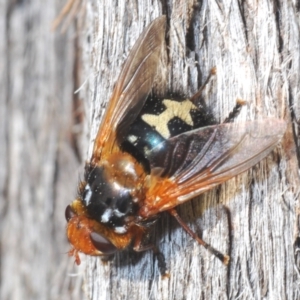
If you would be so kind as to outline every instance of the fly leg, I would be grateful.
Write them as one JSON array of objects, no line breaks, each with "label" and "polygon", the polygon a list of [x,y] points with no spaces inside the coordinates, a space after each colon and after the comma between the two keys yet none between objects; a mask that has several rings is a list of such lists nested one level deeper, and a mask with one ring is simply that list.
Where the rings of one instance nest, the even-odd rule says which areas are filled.
[{"label": "fly leg", "polygon": [[237,116],[238,116],[240,112],[242,107],[246,104],[246,101],[241,99],[237,99],[236,101],[236,105],[235,106],[228,116],[223,122],[224,123],[232,123]]},{"label": "fly leg", "polygon": [[203,246],[210,252],[214,255],[226,265],[228,265],[230,258],[228,255],[225,255],[220,252],[212,247],[199,237],[198,236],[195,232],[193,232],[181,218],[178,214],[176,210],[174,208],[167,211],[174,217],[187,233],[201,245]]},{"label": "fly leg", "polygon": [[[189,100],[195,104],[196,102],[200,97],[202,93],[205,88],[211,81],[213,77],[214,76],[215,76],[217,71],[215,66],[210,70],[210,74],[209,75],[202,86],[200,88]],[[236,101],[236,105],[235,106],[228,116],[223,122],[224,123],[232,123],[237,116],[238,116],[242,108],[246,103],[247,102],[241,99],[237,99]]]},{"label": "fly leg", "polygon": [[157,246],[153,244],[149,244],[145,245],[143,243],[143,235],[138,235],[134,242],[133,249],[134,251],[139,252],[150,250],[152,250],[154,256],[157,260],[158,264],[158,267],[162,276],[165,277],[169,277],[169,275],[167,271],[164,254],[160,252]]},{"label": "fly leg", "polygon": [[200,88],[190,99],[191,102],[196,103],[196,102],[200,97],[204,89],[211,81],[214,75],[215,77],[216,73],[216,67],[214,67],[210,70],[210,74],[209,75],[202,86]]}]

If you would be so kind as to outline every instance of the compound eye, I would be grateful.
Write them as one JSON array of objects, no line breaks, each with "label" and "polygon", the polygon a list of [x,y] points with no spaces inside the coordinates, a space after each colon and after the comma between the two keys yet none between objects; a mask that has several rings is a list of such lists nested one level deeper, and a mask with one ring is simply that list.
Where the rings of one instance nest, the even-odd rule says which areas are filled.
[{"label": "compound eye", "polygon": [[95,232],[92,232],[90,235],[91,240],[96,249],[103,253],[103,254],[108,255],[115,253],[117,250],[117,248],[109,241],[101,235]]},{"label": "compound eye", "polygon": [[70,205],[69,204],[66,208],[65,213],[65,217],[67,222],[69,222],[70,219],[76,215],[76,213],[75,213]]}]

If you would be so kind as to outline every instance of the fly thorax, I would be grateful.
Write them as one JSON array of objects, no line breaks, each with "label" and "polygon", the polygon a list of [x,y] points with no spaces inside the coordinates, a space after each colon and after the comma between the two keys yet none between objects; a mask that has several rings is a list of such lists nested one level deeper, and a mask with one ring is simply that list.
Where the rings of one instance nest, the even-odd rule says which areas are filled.
[{"label": "fly thorax", "polygon": [[112,155],[99,166],[88,164],[86,166],[85,180],[86,184],[82,195],[82,199],[86,207],[90,217],[114,229],[115,232],[122,234],[127,232],[127,228],[130,221],[134,220],[136,214],[144,199],[143,183],[144,179],[143,170],[141,166],[129,155],[125,153]]}]

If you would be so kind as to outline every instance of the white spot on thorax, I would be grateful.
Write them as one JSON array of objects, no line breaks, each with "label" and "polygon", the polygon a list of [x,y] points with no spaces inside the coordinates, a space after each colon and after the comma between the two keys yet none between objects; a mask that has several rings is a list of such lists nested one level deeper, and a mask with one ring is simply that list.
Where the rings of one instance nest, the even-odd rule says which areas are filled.
[{"label": "white spot on thorax", "polygon": [[123,234],[127,232],[126,228],[123,226],[118,226],[120,227],[115,227],[114,230],[116,233]]},{"label": "white spot on thorax", "polygon": [[114,211],[113,209],[113,214],[118,217],[122,217],[126,214],[121,212],[117,209],[115,209]]},{"label": "white spot on thorax", "polygon": [[87,194],[86,192],[84,200],[86,203],[86,205],[88,205],[90,201],[92,195],[92,191],[88,183],[85,187],[85,191],[87,191]]},{"label": "white spot on thorax", "polygon": [[110,219],[112,215],[112,210],[108,208],[108,209],[105,210],[101,218],[101,222],[103,223],[107,223]]}]

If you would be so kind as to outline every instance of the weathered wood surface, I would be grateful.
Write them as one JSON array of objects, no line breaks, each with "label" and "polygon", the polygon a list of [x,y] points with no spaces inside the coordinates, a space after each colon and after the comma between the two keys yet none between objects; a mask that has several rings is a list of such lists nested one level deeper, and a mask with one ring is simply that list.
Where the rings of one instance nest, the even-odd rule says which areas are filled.
[{"label": "weathered wood surface", "polygon": [[[52,0],[40,1],[1,1],[0,13],[0,52],[0,82],[1,86],[0,111],[0,188],[1,192],[0,207],[1,261],[0,298],[4,300],[13,299],[70,299],[70,289],[76,288],[72,282],[81,281],[79,277],[71,278],[72,263],[68,261],[66,253],[68,249],[65,234],[64,210],[66,205],[76,194],[75,185],[78,179],[78,163],[72,143],[76,133],[72,114],[74,103],[74,45],[76,36],[72,28],[64,35],[51,32],[51,24],[61,7],[61,3]],[[81,286],[77,285],[79,291],[77,297],[81,294]]]},{"label": "weathered wood surface", "polygon": [[[1,158],[0,184],[1,192],[1,299],[188,299],[300,299],[299,257],[294,243],[299,234],[299,174],[297,157],[299,142],[297,122],[300,116],[299,8],[296,1],[232,1],[228,2],[206,1],[199,3],[192,1],[86,1],[79,12],[76,33],[70,27],[65,35],[52,34],[49,29],[57,11],[51,1],[41,3],[21,2],[3,3],[0,11],[1,33],[1,85],[2,89],[0,126]],[[287,119],[288,129],[282,142],[273,153],[252,169],[179,208],[180,215],[205,240],[232,258],[227,268],[189,237],[169,216],[163,215],[156,228],[155,238],[166,259],[171,278],[162,279],[152,254],[148,252],[139,254],[120,253],[113,262],[103,264],[100,259],[82,256],[83,262],[79,268],[64,254],[69,248],[64,236],[65,222],[63,216],[65,207],[75,196],[78,177],[78,155],[83,161],[89,157],[100,120],[122,65],[130,49],[144,27],[156,17],[166,13],[168,21],[167,43],[168,47],[168,59],[161,71],[161,81],[168,90],[190,96],[197,90],[213,66],[217,66],[217,76],[204,98],[220,121],[226,117],[239,97],[248,102],[237,121],[256,119],[272,116]],[[84,133],[77,140],[78,126],[74,126],[74,120],[80,120],[85,115],[82,126]],[[78,107],[78,98],[71,93],[79,87],[84,106]],[[78,152],[74,147],[74,137],[78,144]]]}]

